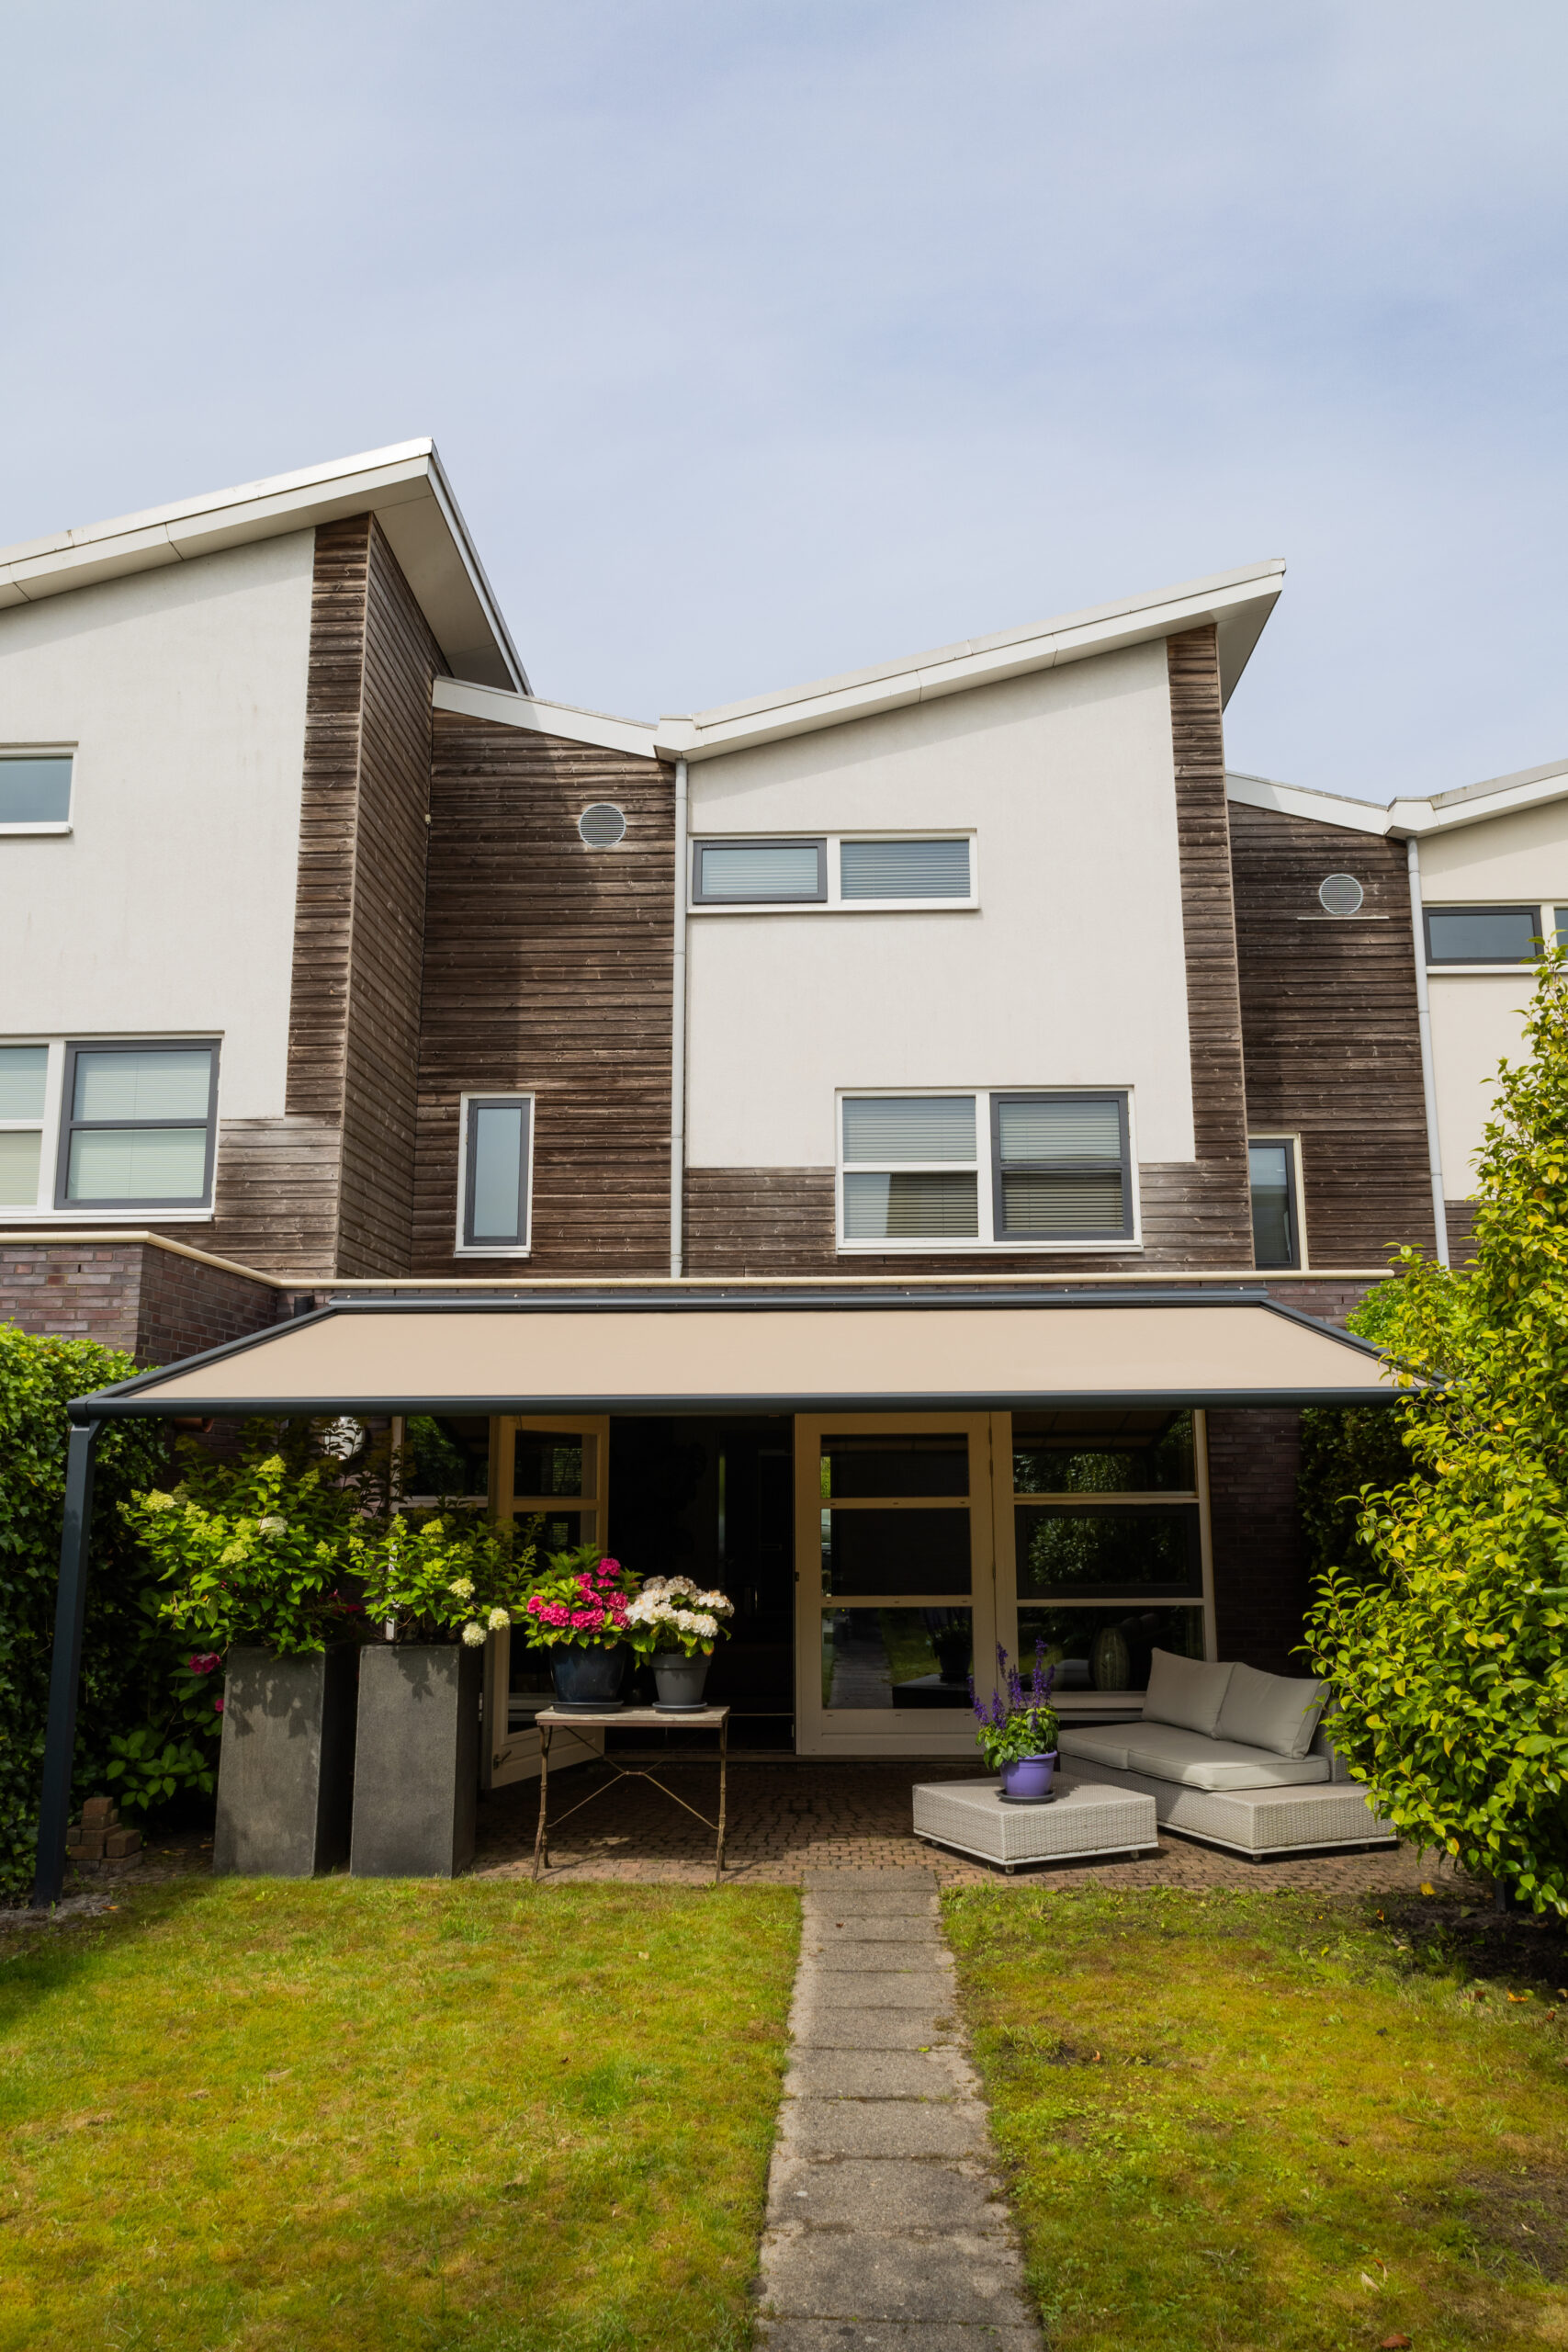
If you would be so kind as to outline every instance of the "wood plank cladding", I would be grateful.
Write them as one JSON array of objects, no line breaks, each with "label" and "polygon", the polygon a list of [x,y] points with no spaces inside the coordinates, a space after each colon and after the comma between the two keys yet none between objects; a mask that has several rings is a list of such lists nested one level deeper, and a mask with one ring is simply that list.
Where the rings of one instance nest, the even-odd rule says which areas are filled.
[{"label": "wood plank cladding", "polygon": [[[1311,1262],[1346,1267],[1376,1265],[1400,1242],[1432,1248],[1433,1235],[1405,851],[1402,842],[1234,803],[1231,813],[1248,1106],[1252,1132],[1300,1134],[1307,1243]],[[1319,886],[1333,872],[1355,876],[1365,895],[1357,918],[1329,918],[1318,899]]]},{"label": "wood plank cladding", "polygon": [[[435,716],[420,1070],[414,1271],[425,1275],[668,1272],[672,993],[673,787],[671,770],[654,762],[438,711]],[[536,1095],[532,1254],[527,1260],[456,1256],[459,1098],[476,1091]],[[577,831],[581,812],[593,801],[611,801],[626,814],[626,834],[613,849],[590,849]]]}]

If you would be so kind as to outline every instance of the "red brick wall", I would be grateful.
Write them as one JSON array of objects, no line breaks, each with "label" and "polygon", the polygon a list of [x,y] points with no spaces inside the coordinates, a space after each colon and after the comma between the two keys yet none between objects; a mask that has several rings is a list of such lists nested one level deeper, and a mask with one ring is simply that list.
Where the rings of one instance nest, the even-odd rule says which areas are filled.
[{"label": "red brick wall", "polygon": [[87,1339],[130,1354],[141,1367],[166,1363],[268,1327],[289,1311],[289,1295],[253,1279],[145,1243],[77,1244],[62,1241],[0,1244],[0,1321],[13,1322],[30,1334]]}]

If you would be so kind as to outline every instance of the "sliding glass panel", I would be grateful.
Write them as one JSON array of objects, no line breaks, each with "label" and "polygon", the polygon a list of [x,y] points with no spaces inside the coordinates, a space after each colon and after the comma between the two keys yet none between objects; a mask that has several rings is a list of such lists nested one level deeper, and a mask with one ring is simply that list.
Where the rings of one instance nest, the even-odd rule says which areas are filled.
[{"label": "sliding glass panel", "polygon": [[521,1102],[471,1105],[468,1149],[472,1159],[470,1241],[521,1242],[525,1238],[524,1184],[526,1163],[528,1106]]},{"label": "sliding glass panel", "polygon": [[48,1047],[41,1046],[12,1046],[0,1047],[0,1119],[39,1119],[43,1114],[47,1073]]},{"label": "sliding glass panel", "polygon": [[404,1487],[409,1494],[470,1498],[488,1497],[490,1422],[485,1417],[412,1416],[405,1426]]},{"label": "sliding glass panel", "polygon": [[847,1239],[973,1238],[977,1237],[977,1182],[975,1175],[848,1173],[845,1178],[845,1235]]},{"label": "sliding glass panel", "polygon": [[[123,1051],[83,1050],[75,1057],[73,1117],[90,1121],[207,1119],[210,1094],[211,1054],[206,1050],[145,1048]],[[197,1138],[199,1148],[205,1149],[204,1138]]]},{"label": "sliding glass panel", "polygon": [[998,1140],[1002,1163],[1106,1159],[1119,1169],[1122,1152],[1120,1103],[1114,1097],[1095,1101],[1042,1098],[1002,1098],[998,1104]]},{"label": "sliding glass panel", "polygon": [[38,1200],[42,1134],[38,1130],[0,1130],[0,1204],[8,1206],[37,1206]]},{"label": "sliding glass panel", "polygon": [[971,1585],[970,1513],[966,1509],[880,1510],[873,1508],[822,1511],[822,1587],[829,1594],[903,1596],[967,1592]]},{"label": "sliding glass panel", "polygon": [[1191,1413],[1132,1408],[1120,1411],[1069,1411],[1013,1416],[1013,1484],[1018,1494],[1194,1492],[1196,1476]]},{"label": "sliding glass panel", "polygon": [[77,1130],[71,1137],[66,1196],[71,1202],[198,1202],[204,1197],[207,1143],[206,1128],[145,1129],[89,1128]]},{"label": "sliding glass panel", "polygon": [[1027,1671],[1032,1661],[1037,1640],[1044,1640],[1047,1657],[1057,1659],[1055,1689],[1058,1692],[1141,1690],[1147,1688],[1152,1650],[1156,1647],[1199,1660],[1204,1657],[1203,1613],[1200,1606],[1138,1609],[1123,1605],[1097,1609],[1021,1606],[1018,1612],[1019,1655]]},{"label": "sliding glass panel", "polygon": [[827,1712],[963,1707],[968,1705],[967,1680],[972,1655],[972,1619],[970,1611],[935,1608],[916,1610],[840,1610],[822,1612],[821,1702]]},{"label": "sliding glass panel", "polygon": [[825,899],[825,845],[815,840],[782,842],[730,843],[698,843],[695,894],[699,902],[820,901]]},{"label": "sliding glass panel", "polygon": [[845,1162],[875,1163],[975,1162],[976,1156],[975,1099],[971,1096],[847,1097],[842,1104]]},{"label": "sliding glass panel", "polygon": [[1125,1594],[1145,1589],[1164,1595],[1201,1597],[1201,1559],[1197,1504],[1168,1506],[1100,1506],[1080,1510],[1066,1507],[1020,1505],[1015,1511],[1019,1595],[1053,1593]]},{"label": "sliding glass panel", "polygon": [[840,845],[840,896],[844,901],[898,899],[965,899],[971,894],[970,843],[964,841],[842,842]]},{"label": "sliding glass panel", "polygon": [[69,817],[73,762],[71,756],[0,759],[0,824],[64,822]]},{"label": "sliding glass panel", "polygon": [[1002,1231],[1009,1236],[1037,1237],[1079,1234],[1121,1234],[1124,1227],[1123,1188],[1120,1171],[1103,1174],[1003,1171],[1001,1182]]},{"label": "sliding glass panel", "polygon": [[522,1430],[515,1434],[513,1485],[513,1495],[525,1497],[563,1496],[575,1498],[583,1494],[583,1443],[581,1436]]},{"label": "sliding glass panel", "polygon": [[1291,1191],[1291,1151],[1285,1144],[1250,1145],[1248,1153],[1255,1264],[1260,1268],[1283,1268],[1294,1263]]},{"label": "sliding glass panel", "polygon": [[968,1444],[964,1433],[907,1434],[891,1433],[886,1435],[824,1435],[821,1441],[823,1499],[963,1497],[969,1493]]},{"label": "sliding glass panel", "polygon": [[1458,909],[1427,909],[1426,916],[1429,963],[1529,962],[1539,954],[1536,940],[1542,919],[1538,906]]}]

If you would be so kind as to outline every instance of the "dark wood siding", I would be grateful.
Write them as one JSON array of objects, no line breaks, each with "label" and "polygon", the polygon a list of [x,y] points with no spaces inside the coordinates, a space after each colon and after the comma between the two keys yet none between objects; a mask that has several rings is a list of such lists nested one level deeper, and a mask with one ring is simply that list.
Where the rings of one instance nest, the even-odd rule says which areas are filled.
[{"label": "dark wood siding", "polygon": [[[1232,816],[1248,1112],[1252,1132],[1300,1134],[1308,1248],[1313,1263],[1342,1267],[1375,1267],[1401,1242],[1431,1249],[1433,1234],[1407,876],[1404,843],[1235,803]],[[1316,894],[1325,877],[1339,871],[1356,876],[1365,894],[1359,917],[1326,917]]]},{"label": "dark wood siding", "polygon": [[[673,788],[671,771],[654,762],[442,712],[436,712],[420,1073],[415,1272],[425,1275],[668,1272],[672,989]],[[456,1258],[459,1096],[477,1091],[536,1094],[533,1256],[529,1260]],[[615,849],[589,849],[577,831],[582,808],[603,799],[624,809],[627,833]]]}]

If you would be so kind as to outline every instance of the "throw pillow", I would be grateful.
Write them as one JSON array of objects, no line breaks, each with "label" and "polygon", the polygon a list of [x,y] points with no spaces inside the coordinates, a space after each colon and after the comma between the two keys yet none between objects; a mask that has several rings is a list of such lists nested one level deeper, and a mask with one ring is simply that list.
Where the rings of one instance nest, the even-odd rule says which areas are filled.
[{"label": "throw pillow", "polygon": [[1307,1755],[1327,1697],[1327,1685],[1317,1681],[1274,1676],[1237,1662],[1218,1718],[1217,1737],[1256,1747],[1287,1758],[1301,1759]]},{"label": "throw pillow", "polygon": [[1180,1726],[1213,1736],[1233,1671],[1231,1664],[1192,1660],[1155,1647],[1142,1713],[1145,1718]]}]

